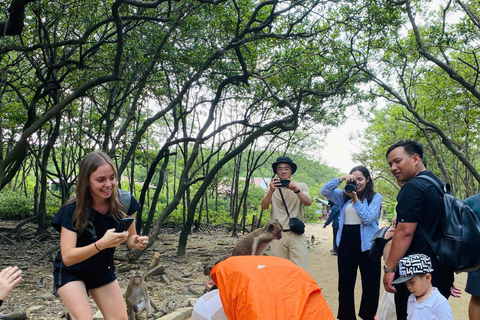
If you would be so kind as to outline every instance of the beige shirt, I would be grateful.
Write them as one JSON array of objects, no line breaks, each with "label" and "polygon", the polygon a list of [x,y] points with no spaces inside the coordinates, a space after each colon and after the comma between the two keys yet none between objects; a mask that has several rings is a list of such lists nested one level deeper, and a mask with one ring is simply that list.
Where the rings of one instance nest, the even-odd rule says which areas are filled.
[{"label": "beige shirt", "polygon": [[[289,229],[289,219],[287,214],[278,188],[273,193],[271,202],[272,206],[271,211],[271,219],[277,219],[284,229]],[[298,219],[303,221],[304,217],[303,212],[303,205],[300,201],[299,197],[291,190],[287,188],[281,188],[288,210],[290,217],[294,217]],[[295,182],[300,191],[309,197],[308,187],[305,183]],[[270,187],[267,187],[265,194],[269,191]]]}]

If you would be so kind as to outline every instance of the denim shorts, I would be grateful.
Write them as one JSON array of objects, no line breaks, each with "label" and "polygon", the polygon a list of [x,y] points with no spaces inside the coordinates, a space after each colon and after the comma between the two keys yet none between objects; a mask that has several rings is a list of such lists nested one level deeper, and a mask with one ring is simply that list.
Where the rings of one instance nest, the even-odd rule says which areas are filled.
[{"label": "denim shorts", "polygon": [[88,273],[76,271],[67,270],[62,268],[54,268],[54,294],[60,288],[64,285],[70,282],[75,281],[81,281],[85,284],[87,291],[93,289],[101,287],[112,282],[116,280],[117,278],[115,274],[115,267],[108,267],[107,273],[103,275],[99,275],[98,273]]}]

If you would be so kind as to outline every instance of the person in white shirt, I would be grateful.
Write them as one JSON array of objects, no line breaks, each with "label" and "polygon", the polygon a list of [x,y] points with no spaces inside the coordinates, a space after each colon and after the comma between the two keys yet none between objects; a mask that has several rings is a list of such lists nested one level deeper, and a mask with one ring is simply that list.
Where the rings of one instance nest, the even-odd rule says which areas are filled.
[{"label": "person in white shirt", "polygon": [[431,282],[432,278],[431,272],[433,271],[431,260],[427,255],[421,254],[412,254],[400,260],[398,268],[400,277],[391,283],[395,285],[404,283],[411,294],[408,299],[407,306],[407,320],[453,320],[452,311],[447,299],[439,292],[437,288],[433,287]]}]

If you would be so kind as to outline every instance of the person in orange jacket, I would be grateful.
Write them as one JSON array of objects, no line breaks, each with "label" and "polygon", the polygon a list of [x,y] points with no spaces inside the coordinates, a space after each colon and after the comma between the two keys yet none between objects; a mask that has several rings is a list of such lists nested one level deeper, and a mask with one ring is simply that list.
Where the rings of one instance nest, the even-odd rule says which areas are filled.
[{"label": "person in orange jacket", "polygon": [[335,319],[321,292],[321,290],[313,279],[305,270],[288,260],[273,256],[233,256],[218,264],[211,270],[211,277],[219,290],[221,301],[226,315],[229,320],[239,319],[246,319],[253,320],[258,319],[267,320],[271,319],[294,320],[331,320]]}]

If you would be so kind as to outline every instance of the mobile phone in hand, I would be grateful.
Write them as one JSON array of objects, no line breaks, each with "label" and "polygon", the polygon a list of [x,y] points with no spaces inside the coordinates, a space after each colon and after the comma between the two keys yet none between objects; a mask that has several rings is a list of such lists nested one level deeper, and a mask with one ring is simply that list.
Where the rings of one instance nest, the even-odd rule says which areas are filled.
[{"label": "mobile phone in hand", "polygon": [[115,230],[115,232],[122,232],[127,231],[130,226],[132,223],[134,219],[135,218],[129,217],[125,217],[127,218],[124,218],[120,221]]}]

